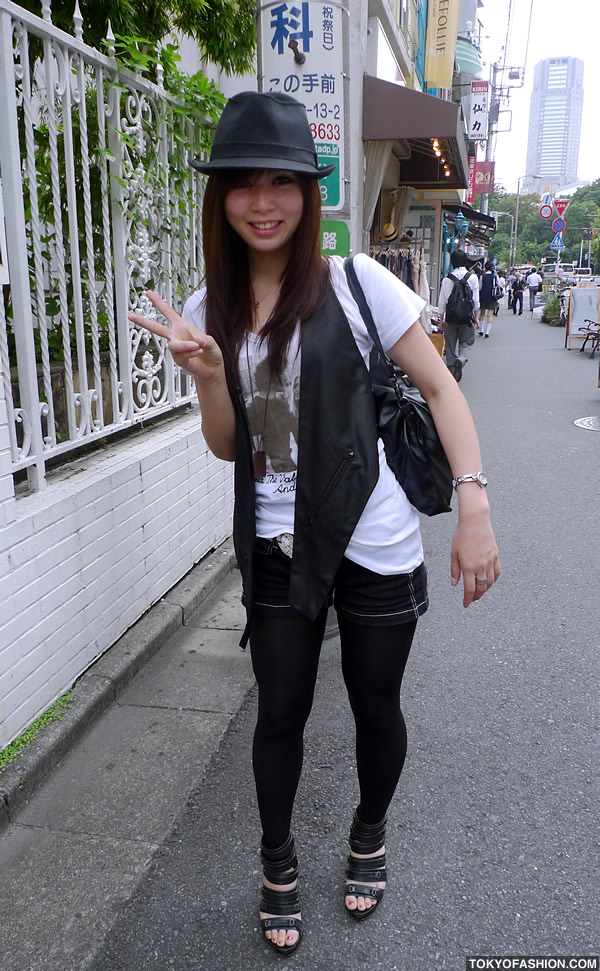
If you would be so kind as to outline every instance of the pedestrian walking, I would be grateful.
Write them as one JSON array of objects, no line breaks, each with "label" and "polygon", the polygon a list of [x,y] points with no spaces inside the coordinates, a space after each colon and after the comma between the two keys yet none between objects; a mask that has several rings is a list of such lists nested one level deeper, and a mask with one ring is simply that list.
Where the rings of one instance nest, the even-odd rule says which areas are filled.
[{"label": "pedestrian walking", "polygon": [[[398,782],[406,752],[406,730],[400,706],[400,686],[419,616],[428,608],[428,593],[418,518],[386,462],[378,433],[367,366],[372,341],[349,289],[342,258],[319,255],[320,195],[318,182],[334,165],[319,166],[304,106],[286,94],[243,92],[229,99],[216,130],[209,162],[191,162],[209,176],[202,206],[206,285],[189,298],[181,317],[154,292],[147,296],[172,326],[132,313],[131,321],[168,340],[175,361],[195,376],[205,439],[215,456],[235,462],[234,544],[242,576],[252,662],[258,686],[258,716],[253,745],[253,764],[262,830],[261,855],[264,873],[260,913],[261,926],[270,946],[285,957],[294,952],[303,936],[296,851],[291,833],[292,812],[303,759],[303,731],[311,708],[328,606],[333,597],[339,623],[343,674],[356,724],[356,755],[361,798],[350,827],[350,852],[343,891],[348,915],[362,920],[377,911],[385,886],[385,828],[387,811]],[[418,321],[424,302],[377,262],[361,253],[353,261],[384,346],[427,398],[455,477],[459,514],[451,551],[451,583],[463,582],[463,605],[479,600],[498,578],[499,568],[477,438],[467,403]]]},{"label": "pedestrian walking", "polygon": [[506,275],[504,269],[498,269],[497,272],[498,281],[498,285],[501,291],[501,295],[497,298],[497,306],[494,312],[494,316],[497,317],[499,312],[500,306],[502,302],[506,292],[507,286]]},{"label": "pedestrian walking", "polygon": [[534,267],[527,277],[527,285],[529,293],[529,306],[530,312],[533,312],[535,306],[536,294],[542,290],[542,278],[541,276]]},{"label": "pedestrian walking", "polygon": [[[489,338],[495,312],[498,308],[498,300],[494,293],[499,286],[498,279],[492,261],[486,262],[484,272],[480,280],[480,292],[479,296],[480,310],[479,314],[480,328],[479,335],[483,336],[485,329],[485,337]],[[485,313],[485,320],[482,318]]]},{"label": "pedestrian walking", "polygon": [[[483,334],[483,330],[480,319],[481,315],[481,308],[479,304],[474,310],[475,328],[480,336]],[[477,285],[480,291],[481,285],[481,280],[483,273],[483,269],[480,263],[476,263],[471,267],[471,271],[475,276],[477,280]]]},{"label": "pedestrian walking", "polygon": [[517,306],[518,308],[518,314],[522,316],[523,310],[523,301],[524,291],[527,285],[525,277],[521,272],[517,271],[514,279],[512,283],[512,301],[513,315],[517,315]]},{"label": "pedestrian walking", "polygon": [[461,379],[463,367],[467,363],[470,349],[474,342],[474,332],[477,325],[476,316],[479,309],[479,287],[477,275],[467,269],[467,257],[463,250],[454,250],[450,257],[451,271],[442,281],[438,301],[438,307],[443,323],[446,364],[458,383]]},{"label": "pedestrian walking", "polygon": [[513,309],[513,288],[516,278],[517,274],[515,268],[511,268],[508,275],[506,283],[507,295],[507,309],[509,310]]}]

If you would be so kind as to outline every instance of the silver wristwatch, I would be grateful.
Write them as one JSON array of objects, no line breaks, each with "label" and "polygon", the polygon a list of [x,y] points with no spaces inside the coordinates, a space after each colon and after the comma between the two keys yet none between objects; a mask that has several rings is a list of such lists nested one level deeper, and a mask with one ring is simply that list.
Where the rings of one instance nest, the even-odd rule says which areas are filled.
[{"label": "silver wristwatch", "polygon": [[482,488],[487,486],[488,482],[487,476],[482,472],[475,474],[467,474],[458,476],[452,480],[452,485],[455,490],[460,483],[474,481]]}]

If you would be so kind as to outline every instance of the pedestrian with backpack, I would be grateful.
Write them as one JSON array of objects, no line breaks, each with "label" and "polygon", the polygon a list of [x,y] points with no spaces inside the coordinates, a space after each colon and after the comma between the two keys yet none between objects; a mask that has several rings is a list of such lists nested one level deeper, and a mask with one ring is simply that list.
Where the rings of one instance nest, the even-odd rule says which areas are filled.
[{"label": "pedestrian with backpack", "polygon": [[470,347],[474,344],[475,328],[475,314],[479,307],[479,286],[477,276],[467,269],[467,256],[462,250],[454,250],[450,259],[452,270],[441,284],[438,306],[443,322],[446,364],[458,383],[461,379],[463,368],[468,359]]}]

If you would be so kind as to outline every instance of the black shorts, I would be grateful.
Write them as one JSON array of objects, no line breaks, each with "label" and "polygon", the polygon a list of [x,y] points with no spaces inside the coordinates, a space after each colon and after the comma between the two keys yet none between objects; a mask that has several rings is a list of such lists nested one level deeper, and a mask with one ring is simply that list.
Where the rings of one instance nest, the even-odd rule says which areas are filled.
[{"label": "black shorts", "polygon": [[[424,563],[408,574],[380,575],[344,557],[335,577],[333,585],[323,606],[334,606],[338,615],[363,626],[391,626],[412,622],[427,610],[429,604],[427,588],[427,573]],[[269,539],[257,539],[254,560],[254,600],[253,611],[256,615],[293,617],[300,614],[289,602],[289,587],[291,559],[283,553]]]}]

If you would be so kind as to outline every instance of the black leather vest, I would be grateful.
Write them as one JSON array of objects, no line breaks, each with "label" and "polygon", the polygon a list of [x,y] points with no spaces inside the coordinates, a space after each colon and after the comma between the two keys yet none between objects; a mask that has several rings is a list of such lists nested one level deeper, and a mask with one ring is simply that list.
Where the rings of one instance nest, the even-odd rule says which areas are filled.
[{"label": "black leather vest", "polygon": [[[289,596],[291,605],[313,620],[323,605],[354,529],[378,480],[379,470],[375,408],[368,371],[355,341],[347,319],[330,284],[325,301],[307,321],[302,331],[297,475],[295,503],[294,540]],[[234,546],[243,581],[244,597],[248,611],[252,603],[252,568],[255,537],[255,497],[250,434],[244,405],[239,388],[232,394],[236,416]]]}]

